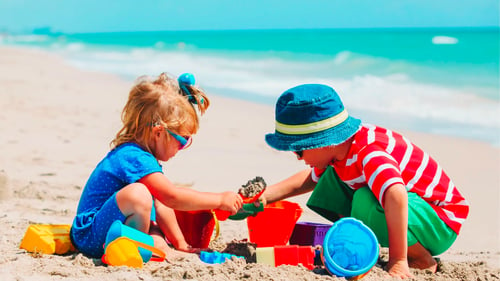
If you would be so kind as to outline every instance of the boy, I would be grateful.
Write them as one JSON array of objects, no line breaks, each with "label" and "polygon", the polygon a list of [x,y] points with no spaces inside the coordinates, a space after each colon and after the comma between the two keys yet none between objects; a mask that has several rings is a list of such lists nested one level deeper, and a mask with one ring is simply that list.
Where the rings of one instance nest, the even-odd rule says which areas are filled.
[{"label": "boy", "polygon": [[373,230],[382,246],[389,248],[389,261],[386,267],[390,275],[402,278],[412,277],[409,267],[436,271],[437,264],[433,257],[446,251],[454,242],[469,211],[469,205],[435,160],[400,134],[374,125],[362,124],[360,120],[349,116],[336,92],[329,86],[317,84],[305,84],[287,90],[279,98],[276,104],[276,122],[275,133],[265,135],[267,144],[278,150],[294,152],[299,160],[303,160],[311,167],[267,188],[263,195],[263,202],[270,203],[307,192],[313,191],[307,205],[320,214],[333,221],[344,216],[352,216],[362,221]]}]

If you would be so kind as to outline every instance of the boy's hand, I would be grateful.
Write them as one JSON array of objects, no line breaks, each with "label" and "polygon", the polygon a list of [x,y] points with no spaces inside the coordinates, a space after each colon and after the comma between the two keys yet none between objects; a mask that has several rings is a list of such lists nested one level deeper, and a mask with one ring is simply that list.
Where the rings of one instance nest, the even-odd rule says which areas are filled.
[{"label": "boy's hand", "polygon": [[267,201],[264,196],[260,196],[258,200],[253,203],[256,207],[260,207],[258,206],[263,205],[265,207],[267,205]]},{"label": "boy's hand", "polygon": [[242,200],[241,196],[234,192],[228,191],[226,192],[221,193],[221,203],[219,209],[222,210],[226,211],[231,212],[231,216],[232,215],[236,214],[238,210],[242,208],[243,202],[243,198]]}]

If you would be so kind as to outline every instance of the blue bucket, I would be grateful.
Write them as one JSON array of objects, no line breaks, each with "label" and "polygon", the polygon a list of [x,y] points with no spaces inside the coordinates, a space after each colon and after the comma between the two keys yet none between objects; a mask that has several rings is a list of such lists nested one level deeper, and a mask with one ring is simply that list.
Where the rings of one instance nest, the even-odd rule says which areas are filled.
[{"label": "blue bucket", "polygon": [[346,278],[359,277],[369,272],[378,260],[379,254],[379,248],[378,241],[373,231],[357,219],[351,218],[342,218],[334,223],[332,227],[326,233],[323,244],[322,259],[327,270],[333,275]]},{"label": "blue bucket", "polygon": [[[154,242],[153,237],[145,233],[133,228],[123,224],[120,220],[115,220],[110,227],[107,234],[105,244],[105,248],[113,241],[118,238],[123,236],[136,241],[141,242],[144,244],[150,245],[152,247],[154,246]],[[139,251],[142,258],[144,262],[148,262],[151,258],[153,253],[151,251],[141,247],[139,247]]]}]

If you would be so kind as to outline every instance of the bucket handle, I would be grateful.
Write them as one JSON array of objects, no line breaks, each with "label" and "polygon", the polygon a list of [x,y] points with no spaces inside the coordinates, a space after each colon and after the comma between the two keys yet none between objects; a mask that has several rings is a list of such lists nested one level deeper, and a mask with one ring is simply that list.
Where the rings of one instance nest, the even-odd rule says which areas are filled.
[{"label": "bucket handle", "polygon": [[211,210],[211,212],[213,216],[215,223],[215,231],[216,229],[215,237],[211,239],[211,241],[215,240],[219,237],[220,233],[220,226],[219,221],[216,214],[214,210]]},{"label": "bucket handle", "polygon": [[152,256],[150,259],[150,261],[154,261],[161,262],[165,260],[166,258],[166,254],[162,251],[157,248],[154,247],[144,243],[138,241],[132,240],[137,246],[143,248],[152,252]]},{"label": "bucket handle", "polygon": [[[165,260],[166,258],[166,254],[162,251],[156,248],[144,243],[123,236],[116,239],[124,239],[128,240],[132,242],[138,247],[140,247],[150,251],[153,253],[152,256],[149,261],[154,261],[161,262]],[[106,259],[106,254],[102,254],[104,255],[100,258],[103,263],[110,265],[109,264]]]}]

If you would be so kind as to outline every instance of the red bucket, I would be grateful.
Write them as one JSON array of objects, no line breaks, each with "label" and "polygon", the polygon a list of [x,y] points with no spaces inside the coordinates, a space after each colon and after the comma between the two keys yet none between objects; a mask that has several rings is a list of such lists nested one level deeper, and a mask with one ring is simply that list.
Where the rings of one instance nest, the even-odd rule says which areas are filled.
[{"label": "red bucket", "polygon": [[213,233],[215,222],[214,216],[212,212],[208,210],[196,211],[183,211],[175,210],[177,221],[184,236],[188,244],[195,248],[208,248]]},{"label": "red bucket", "polygon": [[256,243],[258,247],[269,247],[287,244],[297,221],[301,215],[303,211],[299,204],[283,200],[269,204],[265,207],[263,211],[254,216],[249,216],[247,219],[247,223],[249,234],[249,239],[251,243]]}]

